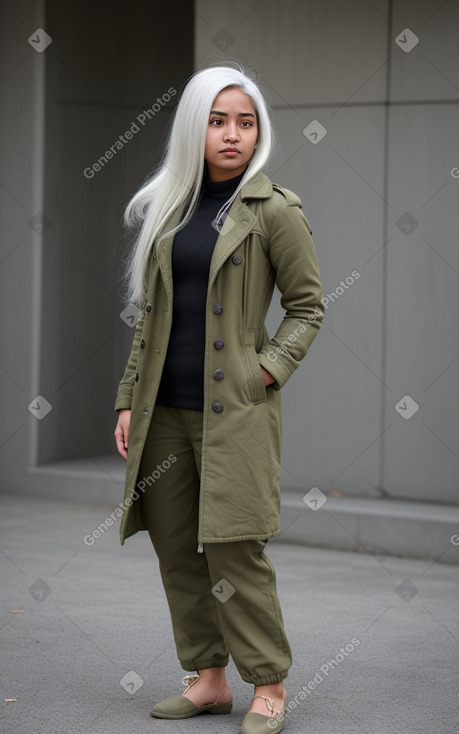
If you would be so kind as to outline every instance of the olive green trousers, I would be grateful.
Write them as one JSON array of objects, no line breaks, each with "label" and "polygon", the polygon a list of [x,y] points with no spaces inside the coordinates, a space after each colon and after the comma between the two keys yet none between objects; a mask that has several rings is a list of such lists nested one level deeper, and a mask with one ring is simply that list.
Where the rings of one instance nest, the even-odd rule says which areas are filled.
[{"label": "olive green trousers", "polygon": [[151,540],[158,558],[160,571],[169,607],[178,658],[184,670],[191,671],[227,665],[230,654],[243,680],[258,685],[274,684],[286,678],[292,662],[290,646],[286,637],[276,587],[275,569],[264,551],[267,540],[253,540],[203,544],[203,552],[198,552],[197,536],[203,411],[155,405],[139,470],[138,479],[151,477],[139,500]]}]

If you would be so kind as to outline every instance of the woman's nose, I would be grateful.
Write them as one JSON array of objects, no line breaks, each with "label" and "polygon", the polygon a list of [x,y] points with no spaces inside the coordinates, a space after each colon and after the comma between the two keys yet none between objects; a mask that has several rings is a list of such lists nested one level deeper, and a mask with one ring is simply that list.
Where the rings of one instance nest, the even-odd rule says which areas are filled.
[{"label": "woman's nose", "polygon": [[225,138],[229,140],[234,141],[238,139],[239,135],[238,130],[236,126],[230,126],[232,125],[228,126],[225,132]]}]

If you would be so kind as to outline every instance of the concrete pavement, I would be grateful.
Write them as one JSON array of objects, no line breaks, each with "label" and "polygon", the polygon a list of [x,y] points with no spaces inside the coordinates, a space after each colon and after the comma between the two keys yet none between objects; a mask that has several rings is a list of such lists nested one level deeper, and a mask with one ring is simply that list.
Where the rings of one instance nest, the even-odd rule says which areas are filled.
[{"label": "concrete pavement", "polygon": [[[234,696],[233,712],[226,716],[203,715],[183,721],[162,721],[148,716],[153,702],[182,692],[181,678],[184,674],[176,658],[167,606],[155,557],[147,533],[140,533],[119,546],[117,521],[90,546],[84,542],[115,508],[0,495],[1,534],[0,539],[1,590],[0,633],[1,667],[0,731],[4,734],[180,734],[236,734],[252,696],[252,687],[240,680],[232,661],[227,672]],[[284,731],[315,734],[453,734],[459,731],[459,614],[459,570],[457,565],[285,544],[276,540],[268,542],[267,551],[277,570],[278,589],[294,659],[286,685],[292,707]]]}]

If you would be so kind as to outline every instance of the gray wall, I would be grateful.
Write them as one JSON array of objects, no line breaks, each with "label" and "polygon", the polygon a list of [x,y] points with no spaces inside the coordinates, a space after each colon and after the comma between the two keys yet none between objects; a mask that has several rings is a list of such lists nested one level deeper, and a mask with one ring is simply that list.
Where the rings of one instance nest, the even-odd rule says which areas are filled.
[{"label": "gray wall", "polygon": [[[0,431],[1,490],[23,492],[39,491],[43,494],[118,498],[125,462],[116,455],[113,433],[117,417],[113,410],[117,387],[131,346],[133,330],[120,317],[123,262],[127,252],[121,219],[124,205],[158,162],[161,143],[181,86],[193,70],[193,5],[185,0],[160,7],[146,0],[129,3],[79,3],[50,1],[0,5],[2,34],[0,87],[3,167],[0,205],[2,226],[1,288],[3,297],[1,378],[3,419]],[[97,172],[86,172],[121,136],[125,140]],[[40,420],[27,406],[44,407],[44,397],[52,410]],[[40,49],[41,30],[45,30],[52,40],[45,50]],[[148,107],[154,114],[138,119]],[[170,88],[177,90],[175,97],[167,95]],[[131,140],[123,135],[131,130]]]},{"label": "gray wall", "polygon": [[[305,361],[283,390],[284,418],[283,486],[302,494],[314,485],[336,496],[387,497],[448,503],[458,502],[458,331],[459,251],[457,245],[459,179],[450,174],[459,168],[458,148],[459,48],[457,43],[458,3],[368,0],[320,0],[254,3],[197,1],[158,6],[150,2],[123,3],[19,2],[0,5],[2,42],[0,83],[2,168],[0,199],[2,229],[0,283],[2,296],[0,377],[3,421],[0,430],[1,491],[119,502],[125,465],[114,448],[114,399],[131,343],[132,331],[120,318],[120,266],[126,251],[121,222],[122,207],[154,166],[174,100],[143,127],[91,180],[82,175],[169,86],[179,90],[193,69],[227,59],[255,68],[274,108],[280,150],[268,174],[299,194],[313,229],[325,292],[331,295],[354,270],[361,274],[327,309],[325,322]],[[41,54],[26,40],[40,27],[52,36],[52,44]],[[408,394],[420,409],[407,421],[393,407]],[[393,41],[408,26],[420,39],[408,53]],[[40,421],[28,407],[41,394],[51,403],[51,412]],[[314,145],[302,131],[317,119],[328,133]],[[269,326],[272,332],[283,313],[276,302],[270,311]],[[41,228],[29,220],[42,211],[46,218]],[[407,211],[417,228],[403,230]]]},{"label": "gray wall", "polygon": [[[176,15],[171,6],[159,14],[148,0],[131,4],[128,13],[125,5],[106,2],[85,4],[81,13],[75,8],[66,16],[59,1],[47,2],[47,27],[56,34],[47,56],[46,87],[46,132],[45,209],[53,223],[44,237],[42,320],[48,327],[42,331],[41,387],[54,405],[54,421],[43,421],[38,450],[40,462],[79,457],[83,451],[90,455],[104,454],[114,449],[113,434],[106,428],[114,418],[113,408],[120,367],[132,340],[132,330],[118,317],[122,307],[119,299],[121,264],[124,249],[120,221],[123,205],[157,163],[160,142],[174,105],[173,97],[150,118],[140,122],[137,117],[173,87],[177,91],[192,68],[192,38],[189,31],[193,11],[184,2],[181,22],[175,26],[174,39],[181,51],[179,55],[170,54],[169,29]],[[121,146],[100,170],[87,171],[117,140]],[[132,128],[132,138],[119,141]]]},{"label": "gray wall", "polygon": [[[281,3],[269,0],[248,7],[245,2],[197,1],[195,62],[198,67],[226,58],[255,69],[274,109],[282,155],[269,171],[275,180],[299,193],[313,230],[325,294],[332,293],[355,269],[360,275],[329,304],[323,326],[306,359],[283,390],[284,416],[283,485],[302,492],[314,486],[335,494],[413,499],[457,503],[459,482],[458,403],[459,340],[458,336],[459,270],[458,225],[459,179],[451,176],[451,169],[458,168],[459,108],[459,4],[452,2],[337,0],[291,0]],[[315,119],[328,131],[321,141],[313,144],[302,132]],[[407,27],[420,39],[408,53],[393,40]],[[393,407],[408,394],[420,407],[408,420]],[[270,311],[271,333],[283,314],[277,302]],[[407,215],[418,223],[409,234],[403,228]]]}]

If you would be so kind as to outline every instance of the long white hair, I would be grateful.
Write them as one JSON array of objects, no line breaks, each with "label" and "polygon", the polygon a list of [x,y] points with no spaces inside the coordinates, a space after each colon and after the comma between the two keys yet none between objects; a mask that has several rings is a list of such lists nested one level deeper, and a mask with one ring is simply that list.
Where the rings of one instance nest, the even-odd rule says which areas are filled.
[{"label": "long white hair", "polygon": [[[196,207],[203,175],[206,136],[212,104],[222,90],[232,86],[239,86],[251,99],[257,115],[258,129],[257,146],[242,179],[233,195],[222,207],[217,218],[227,211],[243,185],[255,175],[266,163],[273,149],[274,138],[269,109],[258,86],[243,70],[225,66],[213,66],[195,73],[190,79],[184,89],[176,109],[162,162],[156,172],[139,190],[128,203],[124,216],[125,225],[141,229],[126,260],[126,301],[142,308],[146,293],[146,279],[148,262],[153,246],[158,247],[162,240],[185,226],[190,219]],[[184,214],[179,225],[158,235],[171,213],[185,203]]]}]

